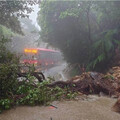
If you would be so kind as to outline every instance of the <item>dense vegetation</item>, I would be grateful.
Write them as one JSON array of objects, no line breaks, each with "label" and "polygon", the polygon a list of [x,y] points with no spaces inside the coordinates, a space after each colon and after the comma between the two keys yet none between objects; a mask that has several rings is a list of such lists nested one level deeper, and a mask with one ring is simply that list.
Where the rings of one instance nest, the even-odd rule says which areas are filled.
[{"label": "dense vegetation", "polygon": [[[11,29],[12,29],[12,31],[22,34],[22,32],[20,22],[18,19],[18,18],[23,17],[21,18],[29,17],[28,14],[32,12],[32,7],[30,7],[36,3],[38,2],[36,0],[30,1],[22,1],[14,0],[12,1],[6,0],[4,1],[0,1],[0,24],[5,26]],[[29,4],[29,8],[28,6]]]},{"label": "dense vegetation", "polygon": [[[48,105],[54,100],[58,100],[64,98],[71,99],[69,98],[74,98],[77,94],[76,92],[72,92],[67,86],[63,89],[59,87],[53,87],[55,88],[48,87],[48,84],[50,84],[50,80],[52,79],[45,80],[42,82],[35,82],[36,80],[36,78],[29,73],[31,72],[28,72],[26,77],[24,77],[20,78],[18,73],[20,73],[20,70],[19,57],[12,53],[8,50],[6,48],[6,44],[8,41],[9,40],[3,37],[0,40],[0,80],[0,113],[3,110],[11,108],[12,106],[19,105]],[[30,71],[33,70],[31,66]]]},{"label": "dense vegetation", "polygon": [[86,67],[87,69],[92,70],[102,71],[109,67],[110,64],[112,59],[116,56],[118,49],[119,51],[120,37],[120,33],[119,35],[120,27],[120,2],[118,1],[85,1],[73,0],[69,1],[45,0],[47,1],[42,1],[40,6],[41,10],[40,9],[38,20],[41,27],[41,33],[40,31],[41,38],[42,40],[47,42],[53,46],[58,48],[62,51],[64,55],[66,60],[71,63],[78,63],[81,65]]},{"label": "dense vegetation", "polygon": [[[98,70],[102,70],[108,67],[112,59],[119,53],[120,35],[120,2],[113,1],[109,2],[85,1],[80,1],[76,0],[70,2],[66,1],[61,1],[43,0],[40,6],[41,8],[38,19],[41,29],[40,36],[41,34],[41,39],[60,49],[63,53],[67,61],[71,63],[76,63],[86,67],[86,68],[91,69]],[[48,104],[52,101],[57,99],[66,98],[74,98],[76,94],[71,91],[67,86],[63,89],[58,87],[52,88],[48,87],[49,81],[44,81],[40,83],[34,82],[35,78],[28,73],[27,75],[27,79],[24,79],[20,82],[18,78],[19,66],[19,57],[15,54],[10,52],[7,48],[7,44],[10,40],[8,39],[15,33],[23,34],[19,21],[19,17],[28,17],[25,11],[28,13],[32,12],[31,6],[36,3],[36,0],[32,1],[16,1],[18,0],[11,1],[7,0],[5,1],[0,1],[0,112],[5,109],[8,109],[14,105],[37,105]]]},{"label": "dense vegetation", "polygon": [[[22,30],[21,29],[20,23],[18,19],[21,17],[23,18],[28,16],[25,11],[28,13],[32,11],[31,6],[36,3],[36,0],[34,1],[16,1],[18,0],[11,1],[8,0],[4,1],[0,1],[0,113],[4,110],[10,108],[15,105],[48,105],[51,101],[56,100],[63,98],[74,98],[76,94],[76,93],[71,92],[67,86],[63,89],[62,89],[58,87],[53,88],[47,87],[50,82],[48,79],[46,82],[46,80],[40,83],[39,82],[35,82],[36,79],[28,72],[26,77],[24,77],[20,78],[18,74],[20,71],[20,69],[19,56],[14,53],[11,53],[8,49],[9,45],[8,42],[10,42],[10,38],[16,33],[19,34],[23,34]],[[21,21],[29,26],[29,29],[31,26],[31,32],[36,32],[33,25],[26,23],[30,20],[22,19],[21,20]],[[30,68],[30,72],[32,69],[34,67]]]}]

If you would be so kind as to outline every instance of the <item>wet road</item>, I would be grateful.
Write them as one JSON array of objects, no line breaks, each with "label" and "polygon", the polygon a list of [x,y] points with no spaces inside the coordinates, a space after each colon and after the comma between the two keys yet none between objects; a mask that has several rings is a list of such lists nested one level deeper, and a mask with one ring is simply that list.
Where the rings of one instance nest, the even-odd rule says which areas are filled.
[{"label": "wet road", "polygon": [[26,107],[28,106],[19,107],[6,111],[2,114],[0,116],[0,120],[120,120],[120,114],[116,113],[112,111],[111,112],[111,107],[112,107],[116,100],[104,97],[96,98],[94,96],[94,99],[88,100],[69,101],[64,101],[56,102],[52,103],[59,108],[55,109],[57,108],[52,108],[48,106],[44,107],[45,106],[39,107],[40,106],[32,107]]},{"label": "wet road", "polygon": [[62,64],[55,66],[44,71],[43,72],[46,77],[50,77],[55,78],[56,81],[61,80],[66,81],[64,80],[68,80],[67,79],[64,73],[63,72],[64,68],[65,69],[67,65],[66,63],[62,63]]},{"label": "wet road", "polygon": [[[80,99],[75,101],[56,101],[52,103],[53,105],[57,106],[57,110],[56,108],[52,108],[49,106],[34,106],[36,107],[24,106],[16,107],[10,110],[6,111],[5,111],[1,114],[0,115],[0,120],[120,120],[120,114],[116,113],[111,110],[111,108],[117,100],[105,97],[101,97],[93,96],[91,98],[83,100]],[[63,71],[66,66],[66,64],[62,64],[58,66],[56,66],[54,67],[44,71],[44,74],[47,76],[53,76],[59,79],[59,80],[66,79],[62,71]]]}]

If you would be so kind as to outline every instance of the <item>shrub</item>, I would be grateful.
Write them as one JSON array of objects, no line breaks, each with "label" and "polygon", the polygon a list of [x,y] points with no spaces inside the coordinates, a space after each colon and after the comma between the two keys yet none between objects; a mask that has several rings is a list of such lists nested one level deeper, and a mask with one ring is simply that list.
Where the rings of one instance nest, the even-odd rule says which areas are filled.
[{"label": "shrub", "polygon": [[[1,38],[2,43],[0,43],[0,65],[0,113],[3,109],[4,110],[11,108],[14,105],[48,105],[51,101],[56,100],[58,100],[62,98],[74,98],[74,96],[75,96],[73,92],[70,92],[68,88],[62,89],[58,87],[52,88],[48,87],[49,82],[50,83],[49,79],[48,81],[46,80],[40,83],[35,82],[35,78],[29,73],[27,75],[27,79],[28,80],[24,79],[21,81],[18,80],[19,64],[19,60],[16,56],[16,55],[11,53],[11,52],[6,49],[5,44],[7,41],[8,40],[3,37],[2,40]],[[34,70],[31,67],[30,71]]]}]

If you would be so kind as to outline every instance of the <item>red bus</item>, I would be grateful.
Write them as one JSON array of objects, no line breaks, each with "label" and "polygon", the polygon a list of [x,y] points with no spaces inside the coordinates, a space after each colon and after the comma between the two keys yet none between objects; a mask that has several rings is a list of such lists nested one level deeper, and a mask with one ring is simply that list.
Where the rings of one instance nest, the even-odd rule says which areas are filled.
[{"label": "red bus", "polygon": [[25,48],[24,51],[24,55],[22,59],[22,63],[26,63],[33,64],[37,66],[45,67],[52,66],[57,64],[62,60],[62,56],[60,52],[58,51],[53,50],[49,49],[41,48]]}]

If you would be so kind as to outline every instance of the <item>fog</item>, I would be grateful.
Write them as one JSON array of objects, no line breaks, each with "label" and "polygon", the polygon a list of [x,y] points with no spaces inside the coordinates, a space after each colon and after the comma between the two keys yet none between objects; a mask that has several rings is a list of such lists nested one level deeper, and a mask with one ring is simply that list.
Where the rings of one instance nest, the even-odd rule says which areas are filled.
[{"label": "fog", "polygon": [[14,35],[11,39],[11,42],[9,43],[8,44],[9,51],[10,49],[12,52],[23,53],[25,47],[26,48],[36,48],[40,47],[44,48],[48,47],[48,44],[43,42],[40,39],[39,41],[40,34],[39,36],[40,27],[37,22],[37,15],[39,10],[40,10],[38,5],[33,5],[35,6],[32,6],[33,11],[29,14],[28,13],[29,17],[30,18],[19,18],[20,23],[22,28],[23,34],[24,35],[20,35],[18,34]]},{"label": "fog", "polygon": [[[52,1],[47,0],[45,1],[41,1],[38,5],[38,3],[34,5],[31,1],[29,5],[27,4],[23,5],[23,8],[17,11],[16,8],[14,12],[12,8],[9,14],[7,7],[6,7],[1,18],[0,24],[5,26],[11,29],[15,33],[12,38],[12,42],[9,45],[9,49],[13,51],[22,52],[24,48],[36,47],[53,48],[60,50],[63,54],[67,62],[71,64],[78,64],[83,67],[83,65],[86,69],[101,71],[109,66],[117,53],[114,51],[119,51],[119,43],[120,37],[119,33],[120,27],[120,1],[76,1],[78,0],[72,1],[56,1],[58,0]],[[29,16],[29,20],[25,15],[26,12]],[[32,6],[33,11],[30,10],[31,4]],[[1,11],[2,9],[2,2],[0,6]],[[6,14],[8,14],[9,18],[8,20]],[[20,30],[20,26],[23,28]],[[3,22],[6,20],[8,22]],[[17,7],[16,5],[13,6]],[[19,23],[20,20],[20,25]]]},{"label": "fog", "polygon": [[33,23],[37,29],[38,28],[39,31],[40,29],[40,27],[37,22],[37,16],[38,12],[40,9],[39,10],[39,5],[34,5],[33,7],[33,11],[30,15],[29,13],[29,19],[33,20],[32,21],[32,25]]},{"label": "fog", "polygon": [[[120,112],[120,35],[120,1],[79,0],[8,0],[4,0],[0,2],[0,114],[3,110],[7,110],[13,107],[18,107],[22,105],[24,109],[19,108],[17,112],[20,116],[17,115],[14,108],[11,112],[4,112],[2,118],[0,115],[0,120],[9,120],[10,116],[19,120],[24,119],[28,120],[28,115],[30,119],[40,118],[40,111],[42,115],[43,119],[52,119],[56,120],[54,118],[63,120],[69,118],[73,120],[82,118],[88,120],[102,119],[106,120],[106,116],[110,120],[118,120],[120,116],[111,111],[111,107],[116,112]],[[39,108],[36,110],[40,109],[40,105],[50,105],[50,106],[47,110],[56,113],[54,114],[48,114],[48,118],[46,115],[46,107],[44,112],[43,107],[37,113],[33,107],[33,110],[29,107],[32,111],[27,114],[25,110],[28,105],[34,106],[39,105]],[[114,104],[113,98],[118,98],[118,101]],[[56,103],[58,101],[55,100],[62,100],[62,104]],[[64,103],[64,98],[67,105],[65,110]],[[110,97],[111,100],[107,100],[104,96]],[[77,107],[79,100],[82,106],[78,106],[78,110]],[[61,112],[61,115],[57,116],[56,112]],[[64,113],[67,116],[60,116]],[[73,101],[68,102],[68,98]],[[70,114],[66,114],[67,109]],[[90,108],[93,109],[90,114]],[[72,111],[74,112],[70,117]],[[71,111],[67,108],[70,107]],[[73,106],[70,105],[73,102]],[[102,101],[100,102],[101,97]],[[75,98],[76,101],[73,100]]]}]

